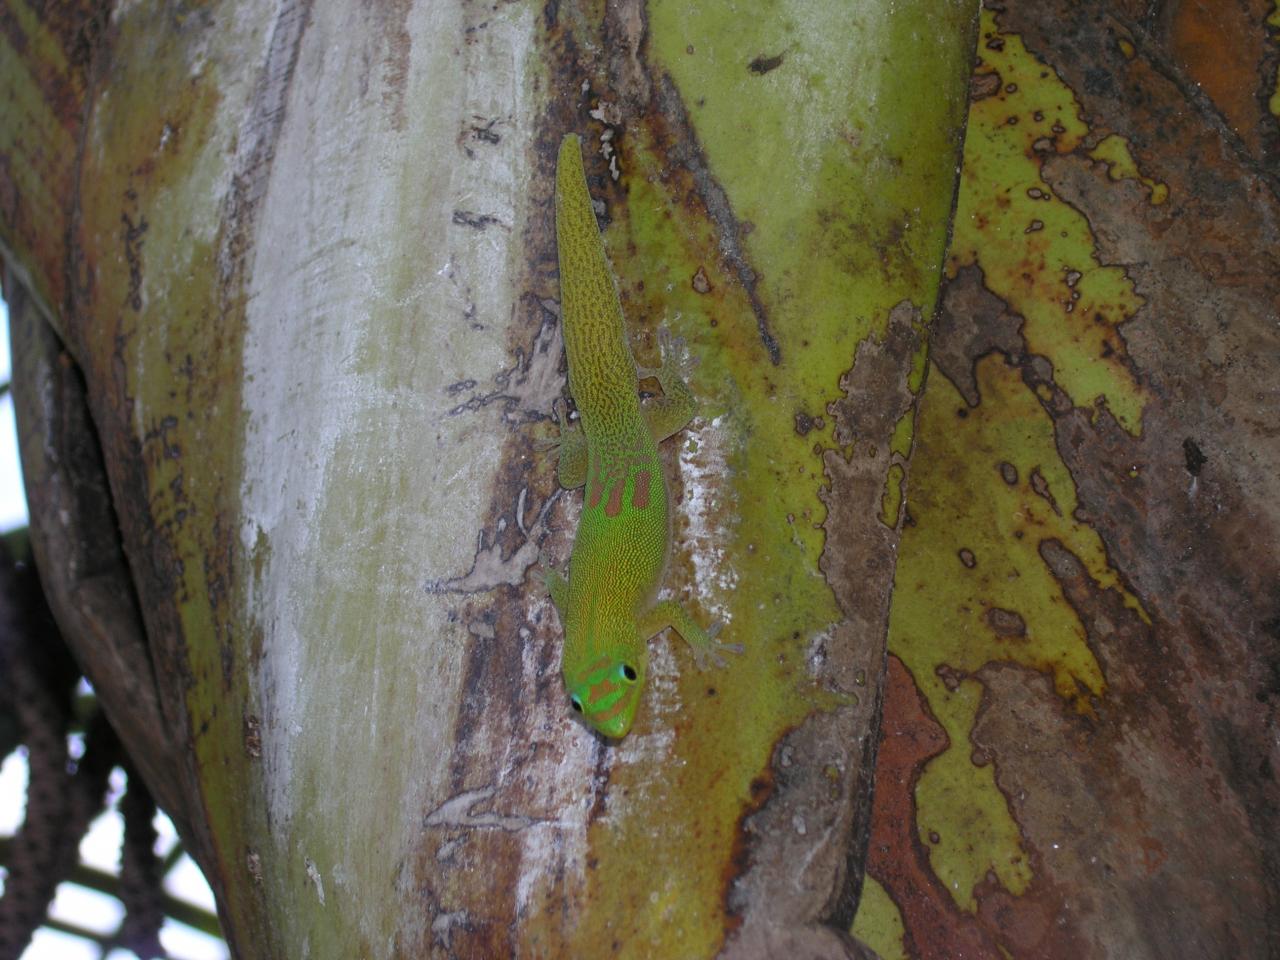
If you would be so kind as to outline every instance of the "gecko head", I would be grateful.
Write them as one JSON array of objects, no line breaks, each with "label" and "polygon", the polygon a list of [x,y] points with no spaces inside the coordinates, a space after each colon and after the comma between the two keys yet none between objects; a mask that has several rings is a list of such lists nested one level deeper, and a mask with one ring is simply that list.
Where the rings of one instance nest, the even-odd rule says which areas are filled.
[{"label": "gecko head", "polygon": [[621,738],[631,729],[640,700],[647,667],[644,649],[624,657],[602,656],[585,668],[577,671],[565,670],[565,680],[571,709],[606,737]]}]

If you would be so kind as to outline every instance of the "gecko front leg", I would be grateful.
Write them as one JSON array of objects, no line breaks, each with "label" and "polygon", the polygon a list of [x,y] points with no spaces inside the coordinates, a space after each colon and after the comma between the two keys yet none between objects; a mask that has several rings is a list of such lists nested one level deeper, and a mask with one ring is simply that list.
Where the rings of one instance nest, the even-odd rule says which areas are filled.
[{"label": "gecko front leg", "polygon": [[708,659],[718,667],[728,666],[720,652],[740,654],[744,651],[741,643],[726,643],[716,638],[723,625],[715,620],[708,629],[704,630],[679,603],[673,600],[658,602],[638,619],[638,634],[642,643],[669,627],[673,629],[689,644],[699,669],[706,669]]},{"label": "gecko front leg", "polygon": [[557,426],[559,435],[536,442],[536,449],[554,451],[557,456],[557,479],[560,485],[567,489],[574,489],[585,484],[588,467],[588,448],[586,436],[580,425],[569,420],[567,409],[561,412],[564,401],[558,398],[552,402],[552,416]]}]

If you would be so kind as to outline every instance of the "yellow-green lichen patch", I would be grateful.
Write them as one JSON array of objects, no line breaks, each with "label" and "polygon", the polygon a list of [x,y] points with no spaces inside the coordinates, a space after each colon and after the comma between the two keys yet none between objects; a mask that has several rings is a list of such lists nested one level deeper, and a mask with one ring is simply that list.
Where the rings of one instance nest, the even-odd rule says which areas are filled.
[{"label": "yellow-green lichen patch", "polygon": [[[951,681],[953,688],[944,692],[926,687],[931,706],[939,699],[944,711],[938,715],[953,745],[929,763],[921,777],[916,793],[918,816],[916,826],[921,847],[929,852],[932,870],[961,908],[976,911],[975,886],[988,876],[994,876],[1003,887],[1016,896],[1025,892],[1033,879],[1031,865],[1021,843],[1020,832],[995,781],[995,770],[989,762],[979,767],[974,761],[968,735],[974,721],[983,691],[977,681]],[[938,686],[949,682],[934,679]]]},{"label": "yellow-green lichen patch", "polygon": [[910,960],[904,944],[905,927],[899,910],[882,885],[869,875],[864,877],[862,894],[851,930],[852,934],[869,947],[883,960]]},{"label": "yellow-green lichen patch", "polygon": [[[883,328],[889,307],[903,298],[927,306],[937,279],[922,265],[935,262],[943,246],[953,170],[937,159],[952,155],[953,117],[937,118],[938,109],[960,110],[961,104],[929,106],[937,91],[952,88],[963,63],[951,56],[929,57],[905,76],[897,69],[892,52],[910,48],[922,27],[919,9],[864,8],[855,16],[815,1],[785,8],[770,2],[746,17],[732,9],[662,2],[651,7],[651,52],[657,66],[670,73],[689,107],[689,118],[713,174],[729,198],[736,221],[743,226],[743,253],[759,273],[759,288],[795,394],[812,395],[811,387],[829,394],[861,338]],[[926,115],[934,117],[928,124],[911,122]]]},{"label": "yellow-green lichen patch", "polygon": [[1149,189],[1151,205],[1160,205],[1167,201],[1169,193],[1167,185],[1144,176],[1140,171],[1130,151],[1128,141],[1116,133],[1103,138],[1089,153],[1089,157],[1107,164],[1109,178],[1115,181],[1127,179],[1138,181]]},{"label": "yellow-green lichen patch", "polygon": [[914,409],[907,411],[899,420],[895,427],[890,444],[891,453],[905,459],[909,456],[914,434],[915,412]]},{"label": "yellow-green lichen patch", "polygon": [[929,361],[929,340],[926,336],[921,338],[920,343],[913,357],[911,373],[908,382],[908,388],[913,394],[918,395],[924,387]]},{"label": "yellow-green lichen patch", "polygon": [[974,910],[973,889],[990,872],[1014,894],[1026,889],[1032,873],[1015,824],[995,783],[992,757],[974,757],[970,734],[983,689],[977,674],[988,663],[1012,663],[1049,675],[1066,709],[1089,713],[1095,699],[1106,695],[1106,683],[1079,620],[1041,556],[1040,544],[1054,539],[1077,556],[1100,586],[1122,592],[1128,605],[1142,613],[1138,601],[1125,591],[1095,531],[1075,520],[1076,496],[1071,477],[1058,456],[1051,420],[1015,370],[993,355],[978,362],[976,374],[981,403],[971,410],[950,382],[935,371],[920,409],[910,506],[912,522],[903,531],[888,646],[908,667],[949,738],[950,748],[927,765],[917,788],[918,830],[934,871],[962,907]]},{"label": "yellow-green lichen patch", "polygon": [[896,528],[904,498],[905,469],[900,463],[895,463],[890,466],[882,498],[880,519],[886,526]]},{"label": "yellow-green lichen patch", "polygon": [[986,286],[1026,320],[1022,332],[1031,351],[1051,359],[1055,380],[1080,407],[1104,404],[1130,433],[1140,432],[1143,395],[1125,366],[1125,346],[1115,327],[1131,317],[1143,302],[1122,268],[1099,263],[1088,221],[1074,208],[1055,195],[1040,173],[1046,157],[1075,151],[1088,131],[1073,95],[1050,68],[1027,51],[1018,35],[1000,33],[993,11],[983,11],[975,85],[978,96],[970,109],[961,182],[948,269],[952,276],[961,267],[976,263],[983,271]]}]

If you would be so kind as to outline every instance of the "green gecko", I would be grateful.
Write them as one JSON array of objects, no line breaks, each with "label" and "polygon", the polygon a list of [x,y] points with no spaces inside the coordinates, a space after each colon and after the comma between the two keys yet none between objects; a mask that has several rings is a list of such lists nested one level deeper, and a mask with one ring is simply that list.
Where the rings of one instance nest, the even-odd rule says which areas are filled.
[{"label": "green gecko", "polygon": [[[700,666],[709,658],[722,663],[718,650],[741,651],[740,646],[716,641],[720,623],[703,630],[678,602],[655,600],[669,549],[669,495],[656,444],[687,426],[698,406],[684,379],[684,357],[670,336],[661,336],[662,364],[655,370],[638,368],[628,345],[620,303],[588,193],[578,136],[569,134],[560,145],[556,176],[556,225],[560,275],[563,336],[568,360],[569,384],[582,426],[562,425],[558,441],[558,480],[566,489],[586,485],[584,503],[570,560],[568,580],[550,568],[542,574],[565,631],[562,671],[572,708],[604,735],[620,739],[631,729],[647,675],[649,638],[671,626],[689,643]],[[659,382],[663,395],[640,402],[638,381],[651,376]]]}]

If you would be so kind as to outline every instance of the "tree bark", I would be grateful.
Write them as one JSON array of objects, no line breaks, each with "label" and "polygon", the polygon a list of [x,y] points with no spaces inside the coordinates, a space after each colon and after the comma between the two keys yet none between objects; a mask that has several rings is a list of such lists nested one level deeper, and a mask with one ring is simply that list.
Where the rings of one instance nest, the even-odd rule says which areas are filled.
[{"label": "tree bark", "polygon": [[909,509],[896,576],[883,747],[879,758],[867,896],[856,930],[887,957],[1266,958],[1280,956],[1277,703],[1280,461],[1273,416],[1280,400],[1280,235],[1280,126],[1276,118],[1277,49],[1263,21],[1274,10],[1266,4],[1017,3],[984,12],[956,222],[927,392],[921,403]]},{"label": "tree bark", "polygon": [[[59,619],[157,800],[170,810],[213,887],[235,956],[696,956],[867,956],[849,932],[860,894],[885,666],[884,647],[912,435],[954,193],[976,6],[939,0],[737,13],[671,3],[476,7],[460,4],[215,3],[192,7],[81,4],[53,12],[15,0],[3,5],[3,86],[20,106],[0,124],[0,225],[19,361],[15,383],[37,556]],[[666,452],[677,516],[667,588],[720,620],[746,653],[726,671],[702,675],[669,639],[656,639],[645,710],[628,740],[608,744],[572,721],[558,674],[559,625],[530,568],[566,559],[578,507],[539,448],[563,385],[551,212],[553,150],[569,130],[592,144],[588,168],[639,362],[651,363],[663,322],[702,360],[693,382],[704,413]]]}]

